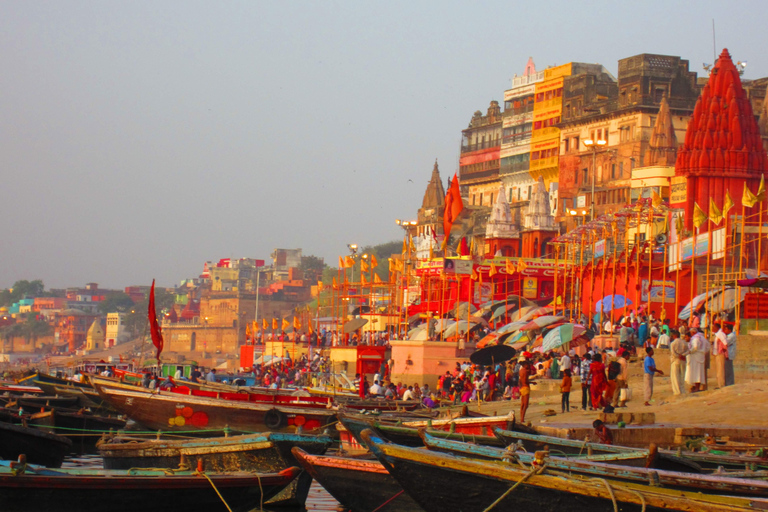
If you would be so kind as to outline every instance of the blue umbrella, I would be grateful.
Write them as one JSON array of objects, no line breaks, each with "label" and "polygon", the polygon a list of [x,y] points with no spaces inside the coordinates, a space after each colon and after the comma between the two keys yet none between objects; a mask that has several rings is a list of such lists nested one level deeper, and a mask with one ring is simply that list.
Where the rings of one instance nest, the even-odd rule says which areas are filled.
[{"label": "blue umbrella", "polygon": [[605,297],[596,303],[595,310],[597,312],[608,312],[616,309],[620,309],[628,305],[634,304],[631,300],[626,297],[622,295],[614,294],[616,295],[609,295]]}]

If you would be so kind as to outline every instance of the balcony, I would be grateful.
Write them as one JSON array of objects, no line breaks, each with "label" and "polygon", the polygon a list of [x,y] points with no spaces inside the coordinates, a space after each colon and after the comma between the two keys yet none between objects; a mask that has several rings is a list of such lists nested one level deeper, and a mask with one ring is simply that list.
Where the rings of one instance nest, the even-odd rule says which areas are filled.
[{"label": "balcony", "polygon": [[496,148],[500,148],[501,140],[499,139],[496,139],[488,141],[480,142],[472,144],[463,144],[461,148],[461,153],[471,152],[480,150]]},{"label": "balcony", "polygon": [[524,162],[518,162],[510,164],[503,164],[500,169],[500,175],[506,175],[515,173],[519,172],[528,171],[529,167],[529,160]]},{"label": "balcony", "polygon": [[531,160],[529,166],[530,171],[539,170],[558,166],[558,156],[553,156],[555,157],[542,158],[535,160]]}]

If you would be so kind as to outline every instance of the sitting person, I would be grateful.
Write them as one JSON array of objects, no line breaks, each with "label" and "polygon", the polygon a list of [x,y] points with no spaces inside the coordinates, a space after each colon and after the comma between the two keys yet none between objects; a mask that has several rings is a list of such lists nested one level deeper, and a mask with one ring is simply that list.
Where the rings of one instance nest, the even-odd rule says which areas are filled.
[{"label": "sitting person", "polygon": [[598,419],[593,422],[593,426],[595,431],[596,436],[598,437],[599,443],[604,444],[612,445],[613,443],[612,433],[604,423],[604,422]]}]

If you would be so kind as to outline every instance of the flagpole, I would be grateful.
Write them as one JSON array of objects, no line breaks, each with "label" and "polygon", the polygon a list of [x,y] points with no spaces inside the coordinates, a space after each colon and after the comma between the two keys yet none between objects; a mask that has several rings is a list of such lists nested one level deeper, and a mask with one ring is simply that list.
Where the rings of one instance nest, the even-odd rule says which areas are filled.
[{"label": "flagpole", "polygon": [[[617,250],[618,242],[617,244],[618,228],[618,224],[614,221],[612,224],[612,232],[614,235],[614,246],[612,262],[612,277],[610,318],[611,324],[611,335],[613,335],[614,318],[614,309],[616,289]],[[604,302],[603,304],[603,310],[604,308]]]},{"label": "flagpole", "polygon": [[[727,262],[728,220],[728,209],[724,213],[725,222],[724,225],[723,255],[722,269],[721,286],[721,306],[720,310],[724,312],[725,306],[725,288],[726,274]],[[736,300],[738,302],[738,296]]]},{"label": "flagpole", "polygon": [[696,245],[699,233],[699,228],[697,227],[695,228],[696,232],[693,241],[692,245],[691,282],[691,293],[690,297],[691,301],[691,309],[690,314],[692,318],[693,315],[693,306],[692,302],[697,294],[695,276],[694,278],[695,272],[696,249]]},{"label": "flagpole", "polygon": [[[595,238],[595,234],[596,233],[592,232],[592,246],[591,251],[592,255],[591,270],[591,274],[590,293],[588,303],[588,315],[593,315],[593,298],[595,287]],[[603,317],[599,317],[600,319]]]},{"label": "flagpole", "polygon": [[707,320],[707,325],[711,332],[712,324],[711,305],[709,305],[710,285],[710,268],[712,257],[714,256],[712,244],[712,227],[710,224],[712,218],[708,218],[707,224],[708,234],[708,253],[706,270],[705,291],[706,295],[705,304],[705,317]]},{"label": "flagpole", "polygon": [[[608,261],[607,255],[604,253],[607,249],[607,228],[604,228],[604,233],[605,245],[603,251],[604,251],[602,259],[603,265],[602,264],[601,287],[601,301],[605,296],[605,290],[606,268]],[[600,324],[598,327],[598,332],[602,332],[602,327],[604,323],[604,314],[603,307],[601,307],[600,314]]]},{"label": "flagpole", "polygon": [[[630,223],[631,217],[627,215],[625,222],[625,242],[624,246],[625,262],[625,284],[624,288],[625,300],[625,307],[629,300],[629,261],[631,254],[629,247],[629,237]],[[612,299],[612,308],[615,303],[615,296]]]},{"label": "flagpole", "polygon": [[635,296],[635,300],[638,316],[639,318],[639,312],[641,301],[641,268],[640,270],[641,262],[641,253],[644,249],[644,243],[641,247],[639,238],[640,224],[642,219],[641,208],[638,212],[636,231],[636,239],[635,243],[636,249],[636,277]]},{"label": "flagpole", "polygon": [[673,315],[673,321],[676,325],[680,317],[678,317],[679,311],[680,283],[680,276],[682,269],[682,238],[683,234],[681,230],[677,228],[677,220],[680,214],[679,211],[676,220],[677,246],[676,268],[675,285],[675,297]]},{"label": "flagpole", "polygon": [[569,308],[569,322],[573,322],[574,298],[575,276],[575,258],[576,250],[572,243],[570,246],[570,252],[573,254],[569,254],[571,264],[570,265],[570,285],[569,302],[568,300]]},{"label": "flagpole", "polygon": [[[742,197],[742,210],[740,232],[740,248],[738,272],[736,277],[737,283],[737,294],[736,325],[736,334],[740,333],[740,316],[741,312],[740,297],[741,296],[740,289],[741,288],[738,284],[738,280],[742,279],[742,275],[744,251],[745,227],[745,214],[746,206]],[[744,185],[746,191],[746,182]]]},{"label": "flagpole", "polygon": [[555,262],[554,279],[553,302],[554,306],[553,309],[553,313],[556,317],[557,313],[557,296],[558,298],[557,292],[558,272],[558,268],[559,244],[554,244],[555,250]]},{"label": "flagpole", "polygon": [[580,272],[579,287],[578,308],[577,310],[579,314],[579,321],[581,316],[583,313],[583,289],[584,267],[583,261],[584,245],[584,234],[582,231],[581,238],[580,246],[579,263],[579,274]]}]

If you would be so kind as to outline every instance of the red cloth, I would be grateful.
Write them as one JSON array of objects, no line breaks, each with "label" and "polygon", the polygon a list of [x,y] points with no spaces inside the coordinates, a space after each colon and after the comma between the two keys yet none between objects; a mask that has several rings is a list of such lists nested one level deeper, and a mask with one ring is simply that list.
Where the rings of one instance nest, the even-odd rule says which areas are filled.
[{"label": "red cloth", "polygon": [[592,362],[590,365],[591,385],[590,392],[592,399],[592,405],[596,408],[602,408],[603,404],[602,394],[607,385],[607,381],[605,369],[605,365],[601,362]]}]

